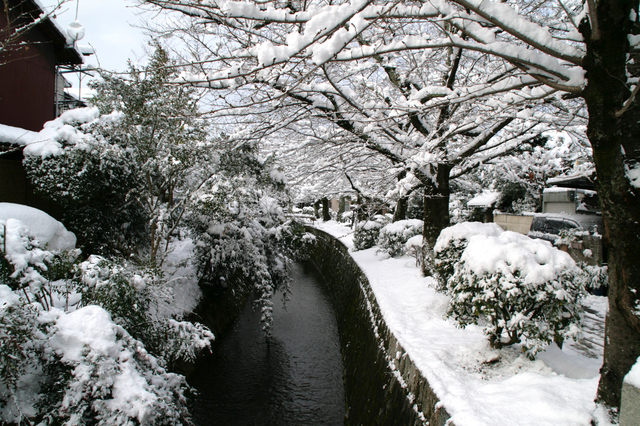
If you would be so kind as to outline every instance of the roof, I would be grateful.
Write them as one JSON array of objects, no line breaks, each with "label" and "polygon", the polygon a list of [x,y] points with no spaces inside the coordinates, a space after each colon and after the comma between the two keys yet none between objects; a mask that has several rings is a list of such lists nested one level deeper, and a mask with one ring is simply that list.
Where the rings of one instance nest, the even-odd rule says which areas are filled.
[{"label": "roof", "polygon": [[547,184],[550,185],[567,188],[595,190],[595,170],[591,170],[583,173],[566,176],[562,176],[551,178],[547,180]]},{"label": "roof", "polygon": [[475,197],[467,202],[467,207],[477,207],[484,208],[493,207],[501,195],[501,192],[496,192],[488,191],[480,194]]},{"label": "roof", "polygon": [[[83,63],[83,59],[82,55],[72,44],[68,44],[65,32],[53,19],[50,18],[45,20],[39,25],[39,29],[53,42],[56,65],[78,65]],[[20,0],[25,11],[34,20],[44,13],[46,9],[38,0]]]},{"label": "roof", "polygon": [[35,132],[16,127],[0,124],[0,144],[17,145],[26,145],[34,140],[34,138],[38,136],[38,132]]}]

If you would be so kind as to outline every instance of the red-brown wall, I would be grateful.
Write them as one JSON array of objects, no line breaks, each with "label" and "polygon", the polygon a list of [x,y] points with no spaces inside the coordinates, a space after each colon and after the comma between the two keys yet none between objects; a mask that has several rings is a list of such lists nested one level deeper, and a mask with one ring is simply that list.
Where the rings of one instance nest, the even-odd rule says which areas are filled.
[{"label": "red-brown wall", "polygon": [[[12,53],[8,55],[0,55],[0,123],[35,131],[41,130],[44,123],[55,118],[55,58],[54,45],[37,27],[29,32],[29,42],[35,42],[40,44],[30,43],[28,49]],[[7,26],[6,17],[0,12],[0,28]]]}]

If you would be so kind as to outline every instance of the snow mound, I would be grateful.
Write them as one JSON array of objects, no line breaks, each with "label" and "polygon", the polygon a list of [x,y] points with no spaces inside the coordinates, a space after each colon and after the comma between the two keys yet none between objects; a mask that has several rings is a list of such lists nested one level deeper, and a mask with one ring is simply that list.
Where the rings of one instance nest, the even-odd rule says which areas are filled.
[{"label": "snow mound", "polygon": [[122,345],[117,342],[117,326],[113,322],[109,313],[102,308],[94,305],[90,305],[65,315],[61,315],[56,323],[58,330],[50,340],[51,347],[63,356],[62,360],[68,362],[77,362],[82,360],[87,347],[98,355],[116,358],[122,349]]},{"label": "snow mound", "polygon": [[462,222],[444,229],[438,238],[433,250],[437,253],[448,247],[452,240],[465,239],[469,240],[473,235],[497,236],[503,233],[504,231],[501,227],[494,223],[466,222]]},{"label": "snow mound", "polygon": [[16,219],[22,222],[31,232],[37,239],[41,246],[45,246],[51,250],[70,250],[76,247],[76,236],[65,228],[64,225],[46,213],[38,209],[23,205],[11,203],[0,203],[0,220],[5,221],[9,219]]},{"label": "snow mound", "polygon": [[479,276],[500,272],[506,275],[510,275],[518,271],[524,279],[524,283],[534,283],[539,284],[554,280],[564,269],[576,269],[575,263],[568,253],[559,250],[546,241],[538,239],[533,239],[522,234],[510,231],[505,231],[498,236],[488,235],[474,235],[469,238],[469,243],[463,254],[461,259],[469,269]]}]

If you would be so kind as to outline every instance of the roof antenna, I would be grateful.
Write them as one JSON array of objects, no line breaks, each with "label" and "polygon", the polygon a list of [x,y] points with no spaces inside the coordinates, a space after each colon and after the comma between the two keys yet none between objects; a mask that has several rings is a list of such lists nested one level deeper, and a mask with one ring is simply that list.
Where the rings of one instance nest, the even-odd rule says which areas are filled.
[{"label": "roof antenna", "polygon": [[[73,47],[76,48],[76,43],[84,37],[85,33],[85,29],[78,20],[79,10],[79,1],[81,0],[76,0],[76,8],[75,21],[69,24],[67,29],[67,33],[69,38],[73,43]],[[79,72],[78,79],[79,77],[78,100],[81,100],[82,80],[82,72]]]}]

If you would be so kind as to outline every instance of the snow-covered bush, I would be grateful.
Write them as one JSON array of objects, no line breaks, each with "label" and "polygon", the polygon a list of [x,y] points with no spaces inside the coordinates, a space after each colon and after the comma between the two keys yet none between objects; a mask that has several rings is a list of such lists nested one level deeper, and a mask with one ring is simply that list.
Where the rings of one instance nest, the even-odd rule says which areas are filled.
[{"label": "snow-covered bush", "polygon": [[[0,282],[0,422],[14,422],[19,424],[23,417],[27,417],[31,412],[23,413],[24,408],[19,405],[21,398],[21,390],[25,385],[24,377],[37,371],[39,364],[36,356],[34,356],[35,347],[34,343],[42,334],[38,320],[38,311],[8,286]],[[26,411],[30,411],[27,407]]]},{"label": "snow-covered bush", "polygon": [[[65,144],[55,156],[46,157],[26,155],[23,162],[30,180],[41,196],[57,203],[62,208],[64,222],[76,235],[84,251],[103,255],[130,254],[143,244],[148,234],[148,219],[140,203],[136,201],[135,195],[139,192],[142,174],[130,151],[111,143],[91,137],[85,137],[81,145],[73,144]],[[66,114],[72,119],[74,110]],[[61,121],[67,120],[67,116],[57,119]]]},{"label": "snow-covered bush", "polygon": [[422,263],[425,259],[425,251],[423,243],[423,235],[415,235],[407,240],[404,247],[404,252],[408,255],[416,259],[416,266],[422,267]]},{"label": "snow-covered bush", "polygon": [[138,267],[92,255],[85,261],[76,266],[75,289],[82,297],[79,306],[97,305],[109,312],[113,321],[122,327],[136,339],[143,342],[147,350],[157,356],[161,365],[170,366],[178,360],[192,360],[215,339],[213,335],[205,326],[162,316],[158,312],[166,311],[160,305],[170,305],[173,301],[172,289],[168,286],[161,271],[157,269]]},{"label": "snow-covered bush", "polygon": [[88,306],[68,314],[56,308],[46,312],[38,303],[29,303],[6,285],[0,285],[0,329],[3,361],[0,379],[0,420],[5,424],[40,424],[44,425],[67,424],[126,425],[138,424],[163,425],[183,424],[189,420],[185,396],[188,386],[183,376],[166,372],[154,357],[147,352],[141,342],[134,339],[121,327],[115,324],[108,313],[98,306]]},{"label": "snow-covered bush", "polygon": [[62,424],[130,425],[135,424],[166,425],[184,424],[188,418],[185,394],[188,387],[183,376],[167,372],[159,365],[158,361],[145,350],[144,346],[111,320],[110,314],[98,306],[87,306],[68,314],[62,314],[57,319],[47,343],[53,352],[56,364],[62,364],[65,368],[57,368],[58,374],[47,379],[43,386],[47,397],[41,407],[46,409],[45,424]]},{"label": "snow-covered bush", "polygon": [[354,222],[353,221],[354,215],[354,211],[346,211],[339,215],[339,222],[346,223]]},{"label": "snow-covered bush", "polygon": [[[592,264],[589,260],[592,256],[591,250],[587,249],[583,251],[583,259],[587,259],[587,261],[578,261],[577,265],[583,272],[583,279],[585,287],[591,291],[601,291],[608,287],[608,266],[604,265]],[[587,231],[582,230],[575,228],[570,229],[564,229],[560,231],[559,237],[555,240],[554,245],[558,247],[572,247],[573,244],[582,240],[591,234]]]},{"label": "snow-covered bush", "polygon": [[[580,300],[585,294],[582,272],[568,254],[554,248],[546,241],[533,239],[517,233],[506,231],[497,236],[479,234],[467,238],[468,243],[458,262],[453,263],[453,275],[441,285],[441,289],[452,298],[447,315],[454,318],[462,328],[469,324],[482,324],[492,346],[496,348],[521,342],[530,356],[553,340],[561,344],[565,338],[575,336],[579,329],[582,311]],[[460,249],[458,245],[451,247],[453,251]]]},{"label": "snow-covered bush", "polygon": [[[167,373],[164,368],[177,359],[193,359],[196,353],[208,346],[213,336],[205,327],[158,315],[161,303],[171,303],[172,296],[161,274],[154,270],[130,267],[95,256],[74,266],[78,251],[48,251],[41,248],[38,240],[20,220],[11,218],[0,222],[0,392],[0,424],[88,424],[111,425],[151,424],[166,425],[183,424],[188,421],[185,393],[188,387],[183,376]],[[69,304],[69,293],[74,293],[76,302]],[[134,338],[123,325],[139,336]]]},{"label": "snow-covered bush", "polygon": [[448,279],[454,274],[454,266],[459,263],[462,255],[468,244],[470,238],[474,235],[499,236],[504,230],[494,223],[466,222],[461,222],[444,229],[440,234],[434,247],[434,269],[436,277],[438,281],[438,289],[442,292],[444,290]]},{"label": "snow-covered bush", "polygon": [[394,222],[386,225],[380,229],[377,244],[379,247],[378,252],[383,252],[388,253],[392,258],[404,254],[405,246],[406,242],[411,238],[417,235],[421,235],[423,230],[423,221],[418,219],[408,219]]},{"label": "snow-covered bush", "polygon": [[[46,236],[41,236],[43,244],[39,240],[22,221],[12,218],[5,220],[0,220],[0,284],[8,285],[12,290],[21,290],[23,294],[29,301],[33,300],[38,302],[46,309],[52,307],[57,293],[64,291],[57,286],[54,281],[70,277],[73,263],[79,255],[79,250],[44,250],[42,247],[47,245]],[[55,239],[58,234],[51,234],[50,238]],[[58,222],[51,218],[52,221]]]},{"label": "snow-covered bush", "polygon": [[354,232],[354,250],[364,250],[375,246],[378,240],[380,234],[380,230],[391,221],[386,215],[375,215],[373,218],[362,223],[357,226]]}]

